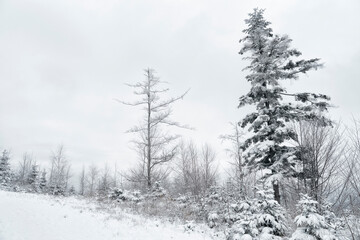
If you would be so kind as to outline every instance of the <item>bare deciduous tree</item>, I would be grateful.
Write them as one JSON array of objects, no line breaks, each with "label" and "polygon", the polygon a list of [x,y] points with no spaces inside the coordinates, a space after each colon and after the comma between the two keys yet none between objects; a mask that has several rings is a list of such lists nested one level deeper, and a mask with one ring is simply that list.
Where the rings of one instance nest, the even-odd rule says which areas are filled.
[{"label": "bare deciduous tree", "polygon": [[32,155],[28,154],[29,153],[24,153],[23,157],[21,162],[19,162],[18,173],[17,179],[20,184],[24,185],[26,184],[30,173],[33,165],[34,163]]},{"label": "bare deciduous tree", "polygon": [[63,194],[66,192],[70,175],[70,169],[71,167],[65,155],[64,148],[61,144],[56,151],[57,152],[53,152],[51,159],[51,167],[50,171],[49,182],[50,190],[52,194]]},{"label": "bare deciduous tree", "polygon": [[347,163],[346,167],[343,172],[344,179],[347,181],[349,189],[348,188],[346,199],[344,202],[346,201],[348,205],[350,205],[352,211],[356,211],[357,214],[360,214],[360,121],[355,119],[353,121],[353,127],[349,129],[349,139],[350,137],[349,151],[347,155]]},{"label": "bare deciduous tree", "polygon": [[95,165],[91,165],[89,168],[89,170],[86,177],[86,183],[88,190],[88,192],[87,190],[89,196],[94,196],[96,192],[96,185],[98,178],[99,171]]},{"label": "bare deciduous tree", "polygon": [[200,154],[195,144],[192,142],[186,143],[182,142],[179,146],[179,154],[174,169],[176,173],[175,182],[176,188],[179,192],[184,193],[190,192],[193,196],[199,196],[204,193],[212,186],[216,183],[217,177],[217,167],[215,164],[216,159],[216,155],[213,149],[209,145],[205,144],[201,150]]},{"label": "bare deciduous tree", "polygon": [[217,169],[218,171],[216,164],[216,154],[214,150],[208,144],[204,144],[202,148],[201,155],[201,161],[202,179],[203,189],[204,193],[207,190],[212,186],[216,184],[217,176]]},{"label": "bare deciduous tree", "polygon": [[187,174],[187,178],[189,179],[189,188],[193,195],[199,195],[202,191],[201,173],[199,161],[198,152],[197,148],[193,142],[190,142],[187,147],[187,150],[189,154],[189,158],[187,161],[189,166],[187,167],[188,171],[186,174]]},{"label": "bare deciduous tree", "polygon": [[220,138],[222,141],[230,143],[230,147],[225,149],[227,153],[231,159],[230,163],[231,167],[230,173],[230,177],[229,181],[230,181],[235,184],[236,188],[243,194],[245,193],[244,175],[245,174],[244,169],[244,163],[242,157],[242,153],[241,146],[242,142],[243,134],[240,128],[237,123],[231,123],[232,128],[232,132],[231,134],[221,135]]},{"label": "bare deciduous tree", "polygon": [[104,195],[106,195],[109,189],[110,189],[111,183],[111,178],[109,168],[107,164],[106,163],[103,169],[102,168],[101,174],[99,180],[98,190],[99,194]]},{"label": "bare deciduous tree", "polygon": [[86,175],[85,171],[85,167],[83,166],[80,176],[80,183],[79,194],[83,196],[84,196],[85,192],[86,184],[85,174]]},{"label": "bare deciduous tree", "polygon": [[333,194],[338,188],[342,186],[342,182],[337,180],[340,175],[341,166],[344,162],[343,154],[345,150],[343,142],[343,134],[340,129],[340,124],[335,125],[335,127],[325,127],[314,120],[313,122],[300,122],[295,129],[296,129],[298,137],[298,143],[301,150],[299,157],[302,163],[303,170],[299,177],[302,182],[302,186],[305,192],[309,194],[319,202]]},{"label": "bare deciduous tree", "polygon": [[164,100],[161,97],[162,94],[168,92],[169,88],[160,88],[159,86],[162,82],[154,75],[155,71],[151,69],[145,69],[145,79],[142,81],[135,84],[129,84],[127,85],[135,89],[134,94],[138,95],[140,99],[134,102],[127,102],[119,101],[124,104],[131,106],[141,106],[145,114],[140,124],[127,131],[129,132],[138,134],[138,139],[134,141],[137,150],[140,156],[140,162],[138,168],[132,172],[133,174],[130,180],[135,181],[144,181],[149,189],[152,186],[153,182],[159,180],[156,178],[162,177],[167,172],[162,172],[160,166],[168,162],[173,159],[176,153],[176,146],[175,141],[180,136],[170,134],[162,127],[167,126],[189,128],[177,122],[170,120],[171,112],[171,105],[185,96],[186,92],[178,97],[171,98]]}]

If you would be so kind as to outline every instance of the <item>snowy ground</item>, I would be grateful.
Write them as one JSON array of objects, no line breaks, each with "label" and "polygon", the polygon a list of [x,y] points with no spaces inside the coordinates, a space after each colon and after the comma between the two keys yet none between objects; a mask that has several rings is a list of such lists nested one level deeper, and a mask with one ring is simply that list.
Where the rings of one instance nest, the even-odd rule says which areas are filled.
[{"label": "snowy ground", "polygon": [[50,196],[46,196],[24,193],[5,192],[0,190],[0,240],[116,240],[171,240],[199,240],[212,239],[209,233],[202,233],[198,231],[187,233],[182,225],[175,225],[165,222],[156,221],[143,218],[143,217],[122,212],[117,209],[115,214],[110,214],[98,209],[96,204],[73,198],[54,198]]}]

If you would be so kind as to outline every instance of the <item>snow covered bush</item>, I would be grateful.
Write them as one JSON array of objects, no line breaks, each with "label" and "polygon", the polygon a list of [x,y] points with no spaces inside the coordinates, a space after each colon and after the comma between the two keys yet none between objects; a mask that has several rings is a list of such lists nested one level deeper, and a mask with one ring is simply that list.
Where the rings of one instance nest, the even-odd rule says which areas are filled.
[{"label": "snow covered bush", "polygon": [[232,208],[237,214],[232,215],[233,220],[235,221],[230,230],[228,237],[229,240],[242,239],[265,240],[270,239],[268,240],[282,239],[285,235],[287,229],[285,215],[285,211],[274,198],[274,194],[272,188],[266,187],[265,189],[257,191],[258,198],[242,201],[237,205],[233,205]]},{"label": "snow covered bush", "polygon": [[71,196],[76,195],[76,191],[74,186],[72,185],[68,191],[68,195]]},{"label": "snow covered bush", "polygon": [[239,219],[234,223],[229,231],[228,235],[227,240],[239,240],[252,239],[256,238],[259,234],[259,230],[257,228],[256,213],[257,215],[258,211],[256,204],[255,206],[255,201],[251,200],[246,200],[242,201],[238,204],[232,207],[238,213],[235,217]]},{"label": "snow covered bush", "polygon": [[41,192],[45,193],[47,190],[47,182],[46,175],[46,171],[44,171],[46,170],[42,171],[41,176],[39,182],[39,187],[41,191]]},{"label": "snow covered bush", "polygon": [[191,232],[195,231],[195,225],[194,221],[188,221],[183,225],[184,227],[184,231],[187,232]]},{"label": "snow covered bush", "polygon": [[258,223],[258,227],[260,231],[260,239],[281,239],[285,234],[287,229],[285,215],[285,211],[280,205],[274,198],[274,191],[270,186],[262,190],[257,191],[258,197],[259,198],[257,202],[258,207],[259,211],[257,218]]},{"label": "snow covered bush", "polygon": [[176,209],[179,218],[183,219],[184,220],[204,220],[205,218],[204,214],[203,213],[203,208],[201,204],[191,193],[188,193],[184,195],[180,195],[179,197],[175,198],[173,203]]},{"label": "snow covered bush", "polygon": [[345,223],[344,219],[338,218],[335,214],[331,209],[331,204],[327,202],[325,202],[321,205],[320,206],[320,210],[325,219],[326,222],[329,226],[330,231],[335,235],[339,235],[344,231]]},{"label": "snow covered bush", "polygon": [[118,188],[113,188],[110,192],[109,196],[108,197],[112,200],[121,201],[119,200],[125,201],[126,199],[125,194],[124,196],[124,191],[122,189]]},{"label": "snow covered bush", "polygon": [[153,186],[153,187],[150,192],[147,196],[148,197],[152,199],[156,199],[160,198],[165,197],[166,193],[166,191],[162,186],[161,188],[161,183],[158,181],[156,181]]},{"label": "snow covered bush", "polygon": [[49,187],[49,193],[56,196],[65,195],[65,190],[64,186],[55,184],[51,184]]},{"label": "snow covered bush", "polygon": [[318,210],[318,206],[319,206],[318,202],[312,199],[308,195],[303,195],[301,199],[298,204],[298,207],[300,211],[300,215],[296,216],[295,221],[294,221],[297,226],[297,228],[290,239],[291,240],[338,240],[338,237],[334,233],[330,225],[326,220],[325,217],[320,214]]},{"label": "snow covered bush", "polygon": [[6,150],[4,150],[0,159],[0,186],[8,186],[11,180],[11,173],[9,159],[10,161],[9,152]]},{"label": "snow covered bush", "polygon": [[216,226],[218,221],[219,221],[219,214],[218,216],[217,212],[213,211],[215,212],[211,212],[208,214],[208,218],[207,219],[209,227],[212,228]]},{"label": "snow covered bush", "polygon": [[136,190],[132,192],[118,188],[114,188],[112,189],[111,189],[109,194],[108,197],[110,200],[114,200],[118,202],[133,202],[137,203],[145,199],[144,198],[141,194],[140,191],[136,191]]},{"label": "snow covered bush", "polygon": [[40,188],[40,184],[39,173],[38,166],[34,164],[32,167],[28,180],[29,185],[30,183],[31,189],[32,191],[39,192]]}]

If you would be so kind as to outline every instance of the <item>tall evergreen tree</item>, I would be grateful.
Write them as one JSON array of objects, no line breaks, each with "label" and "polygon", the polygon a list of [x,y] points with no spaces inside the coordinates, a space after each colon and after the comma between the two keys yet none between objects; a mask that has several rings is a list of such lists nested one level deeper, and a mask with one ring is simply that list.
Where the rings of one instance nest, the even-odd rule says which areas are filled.
[{"label": "tall evergreen tree", "polygon": [[6,150],[4,150],[0,159],[0,185],[2,185],[7,186],[11,179],[11,173],[9,160],[10,160],[9,152]]},{"label": "tall evergreen tree", "polygon": [[294,176],[298,170],[297,166],[299,166],[297,157],[299,150],[287,142],[298,138],[293,129],[289,127],[289,122],[304,120],[316,120],[325,125],[330,124],[329,120],[318,113],[327,110],[329,97],[321,94],[305,93],[289,94],[280,83],[281,80],[287,80],[298,79],[299,74],[320,68],[319,59],[301,60],[296,59],[301,55],[299,51],[290,47],[291,39],[287,36],[274,35],[269,22],[265,20],[263,16],[264,10],[255,9],[245,21],[247,27],[243,32],[247,35],[240,41],[243,45],[239,53],[248,55],[243,59],[250,61],[250,65],[245,68],[250,73],[245,77],[251,84],[250,91],[239,98],[239,108],[248,105],[255,105],[255,111],[249,114],[239,123],[242,128],[247,128],[251,133],[241,146],[245,164],[254,171],[263,170],[264,178],[273,185],[275,199],[280,203],[279,180],[283,177]]}]

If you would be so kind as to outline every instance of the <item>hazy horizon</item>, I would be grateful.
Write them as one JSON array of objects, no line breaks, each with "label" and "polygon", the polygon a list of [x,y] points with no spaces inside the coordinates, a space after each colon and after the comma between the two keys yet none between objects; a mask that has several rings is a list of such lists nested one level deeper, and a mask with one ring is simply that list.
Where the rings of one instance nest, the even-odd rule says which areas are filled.
[{"label": "hazy horizon", "polygon": [[124,133],[141,119],[141,111],[118,103],[115,99],[130,101],[134,99],[133,90],[124,84],[143,80],[143,68],[154,68],[161,79],[169,83],[170,95],[177,96],[191,88],[185,98],[174,105],[172,119],[194,127],[196,131],[180,131],[186,139],[192,139],[198,145],[208,143],[217,151],[219,160],[226,161],[225,146],[221,144],[220,135],[230,133],[231,129],[229,122],[239,121],[245,114],[246,109],[237,109],[238,98],[250,89],[242,69],[248,64],[238,53],[240,48],[239,39],[243,36],[244,20],[254,7],[265,8],[265,16],[276,34],[288,34],[293,41],[292,46],[301,51],[304,58],[320,58],[325,67],[284,85],[291,91],[306,91],[326,94],[332,97],[331,103],[336,106],[328,112],[332,119],[351,122],[352,116],[359,116],[360,91],[360,14],[360,2],[356,0],[341,1],[288,1],[284,0],[268,1],[174,1],[47,1],[43,0],[27,1],[13,1],[5,0],[0,2],[0,74],[1,82],[0,95],[0,149],[11,149],[12,163],[17,165],[25,151],[32,154],[40,165],[47,166],[52,152],[62,143],[75,173],[83,166],[95,164],[101,167],[106,162],[110,165],[116,164],[121,170],[135,165],[137,155],[131,148],[131,140],[136,136]]}]

